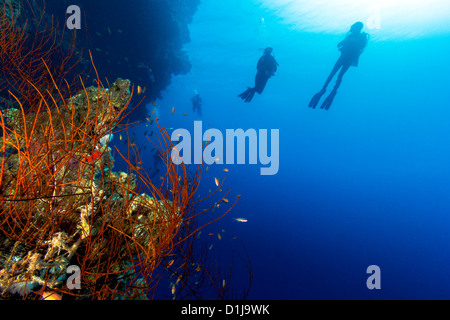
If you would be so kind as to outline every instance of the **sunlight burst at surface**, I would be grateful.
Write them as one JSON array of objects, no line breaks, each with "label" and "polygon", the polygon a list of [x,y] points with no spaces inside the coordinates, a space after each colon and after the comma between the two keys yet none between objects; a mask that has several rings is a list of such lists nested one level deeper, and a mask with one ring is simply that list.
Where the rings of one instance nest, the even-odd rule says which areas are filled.
[{"label": "sunlight burst at surface", "polygon": [[351,24],[357,21],[362,21],[366,26],[366,30],[377,39],[402,39],[415,38],[433,35],[450,33],[450,1],[446,0],[320,0],[258,0],[263,6],[276,12],[284,22],[290,24],[293,28],[310,32],[338,34],[346,31]]}]

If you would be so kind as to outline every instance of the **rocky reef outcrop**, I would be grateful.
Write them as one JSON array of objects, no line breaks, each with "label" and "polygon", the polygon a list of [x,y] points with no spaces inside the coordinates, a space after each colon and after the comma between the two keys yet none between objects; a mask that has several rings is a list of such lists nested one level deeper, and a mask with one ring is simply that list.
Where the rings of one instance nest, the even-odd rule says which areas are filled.
[{"label": "rocky reef outcrop", "polygon": [[[157,99],[170,83],[173,75],[184,74],[190,71],[191,65],[187,53],[183,50],[183,46],[190,41],[188,27],[201,0],[135,0],[131,1],[105,0],[80,0],[76,1],[68,0],[46,0],[46,11],[60,21],[65,21],[67,6],[77,4],[82,12],[82,29],[77,32],[77,45],[79,50],[88,49],[92,51],[95,63],[100,74],[108,74],[110,78],[124,77],[146,89],[145,93],[146,99],[129,117],[141,119],[146,115],[145,105]],[[90,67],[90,61],[86,61],[86,65]]]}]

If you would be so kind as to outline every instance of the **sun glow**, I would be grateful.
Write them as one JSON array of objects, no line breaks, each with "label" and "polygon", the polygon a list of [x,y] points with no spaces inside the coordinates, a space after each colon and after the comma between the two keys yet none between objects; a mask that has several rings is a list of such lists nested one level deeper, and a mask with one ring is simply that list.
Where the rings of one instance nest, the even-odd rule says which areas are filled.
[{"label": "sun glow", "polygon": [[259,0],[262,6],[274,11],[279,15],[282,21],[297,29],[309,32],[339,34],[347,31],[351,24],[357,21],[361,21],[366,25],[366,29],[374,39],[382,40],[389,39],[403,39],[423,37],[433,35],[450,33],[450,1],[446,0]]}]

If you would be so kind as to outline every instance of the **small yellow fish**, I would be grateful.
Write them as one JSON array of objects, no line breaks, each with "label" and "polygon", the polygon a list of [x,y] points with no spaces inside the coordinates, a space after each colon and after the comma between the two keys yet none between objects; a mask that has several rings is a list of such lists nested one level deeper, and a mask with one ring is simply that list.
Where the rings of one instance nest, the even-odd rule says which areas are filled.
[{"label": "small yellow fish", "polygon": [[62,299],[61,295],[51,291],[47,291],[45,286],[42,288],[37,292],[34,292],[37,294],[41,296],[40,300],[62,300]]},{"label": "small yellow fish", "polygon": [[214,233],[210,233],[207,235],[212,236],[214,235]]},{"label": "small yellow fish", "polygon": [[142,94],[142,89],[138,84],[137,89],[138,95]]},{"label": "small yellow fish", "polygon": [[44,292],[41,298],[43,300],[62,300],[62,297],[58,294],[53,292],[49,292],[47,291],[45,292]]},{"label": "small yellow fish", "polygon": [[215,182],[216,186],[219,186],[219,181],[216,177],[215,179]]},{"label": "small yellow fish", "polygon": [[244,218],[235,218],[234,220],[238,222],[240,222],[244,223],[248,222],[248,220]]},{"label": "small yellow fish", "polygon": [[150,122],[152,121],[150,117],[150,116],[145,119]]},{"label": "small yellow fish", "polygon": [[225,172],[229,172],[230,171],[226,168],[222,170]]},{"label": "small yellow fish", "polygon": [[219,240],[221,240],[221,235],[218,233],[217,235]]},{"label": "small yellow fish", "polygon": [[226,279],[223,279],[222,284],[223,288],[225,288],[226,281],[224,280]]},{"label": "small yellow fish", "polygon": [[174,106],[172,109],[172,114],[174,114],[175,108]]},{"label": "small yellow fish", "polygon": [[167,267],[170,267],[174,262],[173,258],[168,264]]},{"label": "small yellow fish", "polygon": [[224,198],[223,201],[224,203],[228,203],[230,201],[228,199]]},{"label": "small yellow fish", "polygon": [[123,138],[121,134],[119,136],[120,141],[122,141]]},{"label": "small yellow fish", "polygon": [[201,271],[201,267],[199,265],[196,269],[197,272]]},{"label": "small yellow fish", "polygon": [[209,171],[209,167],[207,167],[206,170],[207,173]]},{"label": "small yellow fish", "polygon": [[[156,106],[156,104],[153,100],[152,102],[152,105],[155,106]],[[155,113],[156,112],[154,109],[152,113]]]},{"label": "small yellow fish", "polygon": [[183,116],[187,116],[186,112],[185,114],[184,112]]},{"label": "small yellow fish", "polygon": [[213,246],[212,244],[209,248],[210,251],[213,247]]},{"label": "small yellow fish", "polygon": [[174,284],[173,283],[171,291],[172,295],[174,295],[176,291],[176,285]]}]

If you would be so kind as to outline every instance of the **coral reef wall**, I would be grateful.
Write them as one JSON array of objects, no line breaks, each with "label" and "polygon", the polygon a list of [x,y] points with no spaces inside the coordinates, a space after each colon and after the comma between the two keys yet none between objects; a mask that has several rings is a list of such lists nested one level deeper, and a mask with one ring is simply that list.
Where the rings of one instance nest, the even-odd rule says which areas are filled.
[{"label": "coral reef wall", "polygon": [[[94,56],[94,60],[100,74],[108,74],[109,78],[125,77],[147,89],[145,93],[147,100],[133,113],[135,118],[142,118],[145,114],[145,105],[161,96],[161,92],[167,88],[173,75],[184,74],[190,71],[191,66],[189,59],[182,46],[190,41],[188,26],[201,0],[135,0],[129,1],[107,0],[46,0],[46,11],[58,19],[62,24],[66,19],[66,10],[69,5],[78,5],[82,12],[82,29],[77,33],[79,48],[89,48]],[[154,82],[149,72],[150,68],[153,74]]]}]

